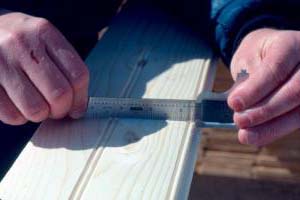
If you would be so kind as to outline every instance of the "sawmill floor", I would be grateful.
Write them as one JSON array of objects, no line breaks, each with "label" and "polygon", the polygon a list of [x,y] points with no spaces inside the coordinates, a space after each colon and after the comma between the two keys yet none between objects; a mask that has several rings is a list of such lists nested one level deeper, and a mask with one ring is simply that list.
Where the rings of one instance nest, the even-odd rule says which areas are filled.
[{"label": "sawmill floor", "polygon": [[[199,150],[198,158],[189,197],[190,200],[194,200],[198,199],[205,200],[250,200],[254,199],[259,200],[281,200],[279,199],[289,200],[300,199],[300,130],[276,142],[265,147],[259,148],[239,144],[235,131],[211,129],[204,129],[202,137],[202,143]],[[221,63],[219,63],[214,89],[216,91],[223,91],[231,87],[232,81],[228,69]]]}]

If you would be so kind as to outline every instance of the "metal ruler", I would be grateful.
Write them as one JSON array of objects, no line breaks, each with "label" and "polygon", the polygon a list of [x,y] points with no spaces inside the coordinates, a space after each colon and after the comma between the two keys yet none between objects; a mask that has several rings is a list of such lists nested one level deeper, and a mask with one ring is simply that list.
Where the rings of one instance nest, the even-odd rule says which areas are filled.
[{"label": "metal ruler", "polygon": [[99,118],[106,118],[110,117],[115,118],[138,118],[156,120],[192,121],[196,122],[196,126],[201,127],[230,128],[235,128],[232,118],[233,118],[233,113],[226,103],[227,95],[225,94],[207,93],[205,97],[199,102],[192,100],[162,99],[144,99],[122,98],[91,97],[90,96],[87,115]]}]

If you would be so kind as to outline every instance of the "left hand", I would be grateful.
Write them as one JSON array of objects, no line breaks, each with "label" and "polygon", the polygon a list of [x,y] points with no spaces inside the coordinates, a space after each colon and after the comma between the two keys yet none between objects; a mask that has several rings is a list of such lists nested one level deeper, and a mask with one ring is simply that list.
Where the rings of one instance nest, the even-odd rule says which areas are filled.
[{"label": "left hand", "polygon": [[231,72],[234,79],[236,79],[236,75],[244,68],[249,74],[249,78],[241,83],[233,89],[228,98],[228,105],[235,111],[234,120],[237,125],[240,129],[238,134],[240,142],[246,144],[251,144],[259,146],[267,144],[279,138],[292,132],[300,127],[300,35],[300,31],[291,31],[270,29],[262,28],[249,33],[242,41],[233,57],[231,65]]},{"label": "left hand", "polygon": [[20,125],[26,123],[27,121],[40,122],[48,118],[59,119],[68,115],[73,118],[78,118],[84,115],[87,106],[88,96],[89,70],[75,50],[62,34],[48,21],[44,19],[17,12],[0,10],[0,121],[10,125]]}]

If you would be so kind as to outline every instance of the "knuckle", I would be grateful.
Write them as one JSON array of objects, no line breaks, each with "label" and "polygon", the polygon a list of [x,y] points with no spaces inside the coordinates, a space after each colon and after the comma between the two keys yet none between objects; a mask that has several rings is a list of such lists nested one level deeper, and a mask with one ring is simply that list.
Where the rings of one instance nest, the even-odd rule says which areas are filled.
[{"label": "knuckle", "polygon": [[8,32],[3,36],[1,42],[2,40],[2,45],[12,47],[10,46],[14,46],[18,44],[22,43],[24,35],[21,31],[16,31],[14,32]]},{"label": "knuckle", "polygon": [[34,21],[35,19],[35,24],[38,29],[47,29],[51,27],[52,27],[52,26],[51,22],[44,18],[35,18]]}]

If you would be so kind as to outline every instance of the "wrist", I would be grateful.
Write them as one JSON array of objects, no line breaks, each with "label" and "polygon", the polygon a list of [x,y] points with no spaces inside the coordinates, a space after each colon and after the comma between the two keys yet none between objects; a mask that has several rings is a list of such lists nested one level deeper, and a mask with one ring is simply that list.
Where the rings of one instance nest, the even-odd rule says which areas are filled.
[{"label": "wrist", "polygon": [[254,18],[245,23],[240,29],[237,33],[232,46],[232,56],[242,41],[243,40],[248,37],[252,35],[255,35],[265,33],[270,33],[278,31],[278,30],[289,29],[290,26],[288,24],[286,20],[281,17],[269,15],[263,15]]}]

